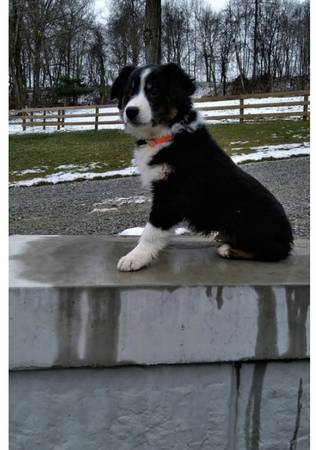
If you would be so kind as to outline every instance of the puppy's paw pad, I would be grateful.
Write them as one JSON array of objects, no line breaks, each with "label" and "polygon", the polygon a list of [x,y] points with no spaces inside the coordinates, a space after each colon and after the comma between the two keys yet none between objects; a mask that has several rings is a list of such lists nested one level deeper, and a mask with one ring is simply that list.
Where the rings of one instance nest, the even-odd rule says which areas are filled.
[{"label": "puppy's paw pad", "polygon": [[217,251],[218,255],[224,258],[231,258],[231,246],[228,244],[224,244],[219,247],[218,247]]},{"label": "puppy's paw pad", "polygon": [[120,259],[117,265],[117,269],[120,271],[126,272],[131,271],[136,271],[146,266],[146,263],[143,258],[140,257],[136,255],[133,255],[127,254]]}]

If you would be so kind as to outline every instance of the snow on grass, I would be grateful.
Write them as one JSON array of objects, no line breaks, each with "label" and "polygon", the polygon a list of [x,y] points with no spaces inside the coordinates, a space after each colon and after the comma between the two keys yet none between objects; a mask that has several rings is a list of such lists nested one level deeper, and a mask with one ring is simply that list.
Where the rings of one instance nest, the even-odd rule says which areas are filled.
[{"label": "snow on grass", "polygon": [[[134,165],[123,169],[103,172],[86,172],[88,166],[78,166],[70,164],[68,165],[58,166],[59,169],[64,168],[70,171],[61,171],[42,177],[25,180],[17,181],[10,183],[10,187],[21,186],[33,186],[43,184],[55,184],[63,182],[68,182],[80,180],[102,179],[110,177],[119,177],[130,176],[139,174],[138,168]],[[310,142],[299,143],[272,145],[253,147],[249,148],[254,151],[244,154],[232,155],[232,160],[237,164],[247,161],[259,161],[268,158],[273,158],[277,159],[310,154]],[[118,205],[130,202],[140,203],[147,201],[140,196],[136,201],[129,197],[126,198],[116,199]],[[97,167],[97,163],[92,163],[88,167]],[[70,169],[76,169],[72,172]]]},{"label": "snow on grass", "polygon": [[109,164],[105,163],[92,162],[87,165],[73,164],[65,164],[57,166],[57,169],[62,170],[75,170],[78,172],[87,172],[90,170],[102,168],[103,166],[107,166]]},{"label": "snow on grass", "polygon": [[251,152],[247,154],[241,154],[232,156],[233,161],[237,164],[247,161],[257,161],[262,160],[268,158],[280,159],[281,158],[286,158],[294,156],[310,155],[310,143],[306,142],[298,144],[287,144],[271,145],[256,147],[249,147],[256,152]]},{"label": "snow on grass", "polygon": [[66,172],[61,171],[56,173],[51,174],[44,177],[40,177],[26,180],[17,181],[10,183],[10,187],[23,186],[32,186],[44,184],[55,184],[63,182],[68,182],[80,180],[91,180],[96,178],[101,179],[111,177],[129,176],[139,174],[137,167],[132,167],[132,166],[124,169],[104,172]]},{"label": "snow on grass", "polygon": [[231,145],[240,144],[246,144],[250,141],[233,141],[232,140]]},{"label": "snow on grass", "polygon": [[42,167],[44,168],[39,168],[27,169],[19,171],[13,171],[12,174],[16,176],[23,176],[29,174],[41,173],[46,171],[47,167]]}]

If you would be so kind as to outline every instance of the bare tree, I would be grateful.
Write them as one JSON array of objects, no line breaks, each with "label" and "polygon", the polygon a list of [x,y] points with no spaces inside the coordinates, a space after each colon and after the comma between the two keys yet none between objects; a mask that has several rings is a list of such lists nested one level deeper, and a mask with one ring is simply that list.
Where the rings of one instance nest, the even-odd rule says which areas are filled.
[{"label": "bare tree", "polygon": [[186,23],[186,16],[187,18],[184,2],[176,2],[173,0],[169,0],[164,4],[163,13],[163,40],[164,58],[166,62],[174,62],[180,66],[184,58],[185,36],[187,26]]},{"label": "bare tree", "polygon": [[106,100],[106,56],[105,51],[106,47],[104,35],[103,35],[101,25],[97,25],[92,30],[94,39],[91,48],[91,56],[96,63],[96,68],[95,72],[97,75],[94,80],[99,86],[100,96],[99,103],[104,104]]},{"label": "bare tree", "polygon": [[41,83],[40,82],[41,72],[43,68],[43,55],[44,49],[48,44],[49,31],[53,24],[59,13],[59,8],[60,4],[58,0],[25,0],[25,16],[26,26],[28,31],[27,36],[27,40],[32,58],[33,97],[34,104],[38,102],[40,98]]},{"label": "bare tree", "polygon": [[145,47],[145,58],[147,64],[151,63],[160,64],[161,60],[161,0],[146,0],[145,19],[144,37]]},{"label": "bare tree", "polygon": [[143,61],[143,28],[145,9],[144,0],[116,0],[111,3],[110,14],[106,27],[109,44],[110,56],[111,62],[114,67],[115,71],[128,64],[137,65]]},{"label": "bare tree", "polygon": [[25,84],[23,71],[22,58],[23,36],[22,38],[23,28],[24,2],[21,0],[13,0],[10,4],[10,19],[9,24],[10,38],[9,43],[10,41],[10,81],[12,88],[12,94],[14,107],[19,109],[23,107],[24,101],[24,94]]},{"label": "bare tree", "polygon": [[220,27],[220,19],[219,14],[214,13],[211,9],[207,8],[202,11],[202,15],[200,19],[200,35],[202,52],[205,66],[206,74],[206,80],[212,83],[215,95],[217,95],[217,80],[216,73],[218,58],[218,46]]},{"label": "bare tree", "polygon": [[310,8],[308,0],[299,3],[295,0],[230,0],[225,9],[218,14],[202,0],[166,0],[161,7],[159,0],[111,0],[109,16],[105,23],[98,23],[93,11],[93,0],[9,0],[10,46],[9,76],[10,82],[10,106],[18,108],[29,105],[51,104],[58,101],[56,92],[66,77],[71,85],[76,79],[81,86],[89,82],[89,92],[94,89],[94,101],[106,102],[108,86],[121,67],[128,64],[138,65],[148,62],[174,62],[180,65],[199,82],[207,84],[211,93],[229,93],[234,92],[308,87],[310,74]]},{"label": "bare tree", "polygon": [[229,18],[223,11],[220,18],[220,30],[219,43],[220,65],[220,81],[222,85],[222,91],[223,95],[226,95],[228,76],[229,64],[230,58],[232,54],[233,38],[232,28],[230,23]]},{"label": "bare tree", "polygon": [[257,53],[258,55],[257,47],[258,29],[259,9],[259,0],[255,0],[255,7],[254,24],[254,28],[253,47],[253,67],[252,78],[254,79],[256,78],[257,60]]}]

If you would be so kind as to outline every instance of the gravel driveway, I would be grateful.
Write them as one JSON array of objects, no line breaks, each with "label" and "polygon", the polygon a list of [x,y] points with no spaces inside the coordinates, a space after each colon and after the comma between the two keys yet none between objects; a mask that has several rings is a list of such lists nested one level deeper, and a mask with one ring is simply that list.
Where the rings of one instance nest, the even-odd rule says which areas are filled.
[{"label": "gravel driveway", "polygon": [[[86,181],[53,185],[29,187],[15,187],[10,189],[10,234],[115,234],[127,228],[145,225],[150,208],[149,193],[141,187],[139,177],[120,178],[96,181]],[[295,237],[309,238],[309,157],[304,157],[283,160],[260,162],[242,165],[242,168],[262,182],[279,200],[283,205],[289,217],[293,227]],[[138,203],[131,202],[133,196]]]}]

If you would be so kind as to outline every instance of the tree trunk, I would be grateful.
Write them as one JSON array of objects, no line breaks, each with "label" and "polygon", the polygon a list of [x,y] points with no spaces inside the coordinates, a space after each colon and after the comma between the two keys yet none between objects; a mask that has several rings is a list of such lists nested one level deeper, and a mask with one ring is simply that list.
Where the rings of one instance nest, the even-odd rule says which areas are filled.
[{"label": "tree trunk", "polygon": [[161,0],[146,0],[145,19],[144,39],[145,45],[145,56],[147,64],[161,64]]},{"label": "tree trunk", "polygon": [[14,104],[14,109],[22,109],[24,106],[25,97],[24,99],[24,81],[22,63],[22,40],[21,36],[22,30],[22,5],[20,1],[12,1],[12,13],[10,19],[10,24],[12,36],[12,46],[10,46],[10,61],[12,81],[12,85]]},{"label": "tree trunk", "polygon": [[40,100],[40,76],[41,66],[40,49],[40,45],[35,45],[33,65],[33,105],[35,106],[39,106],[38,104]]},{"label": "tree trunk", "polygon": [[257,75],[257,70],[256,72],[257,66],[257,57],[258,53],[257,48],[258,25],[259,4],[259,0],[255,0],[255,9],[254,28],[253,48],[253,70],[252,77],[253,81],[255,79]]},{"label": "tree trunk", "polygon": [[241,86],[243,92],[245,92],[244,80],[242,67],[241,64],[239,53],[239,52],[236,42],[235,45],[235,50],[237,65],[239,70]]}]

